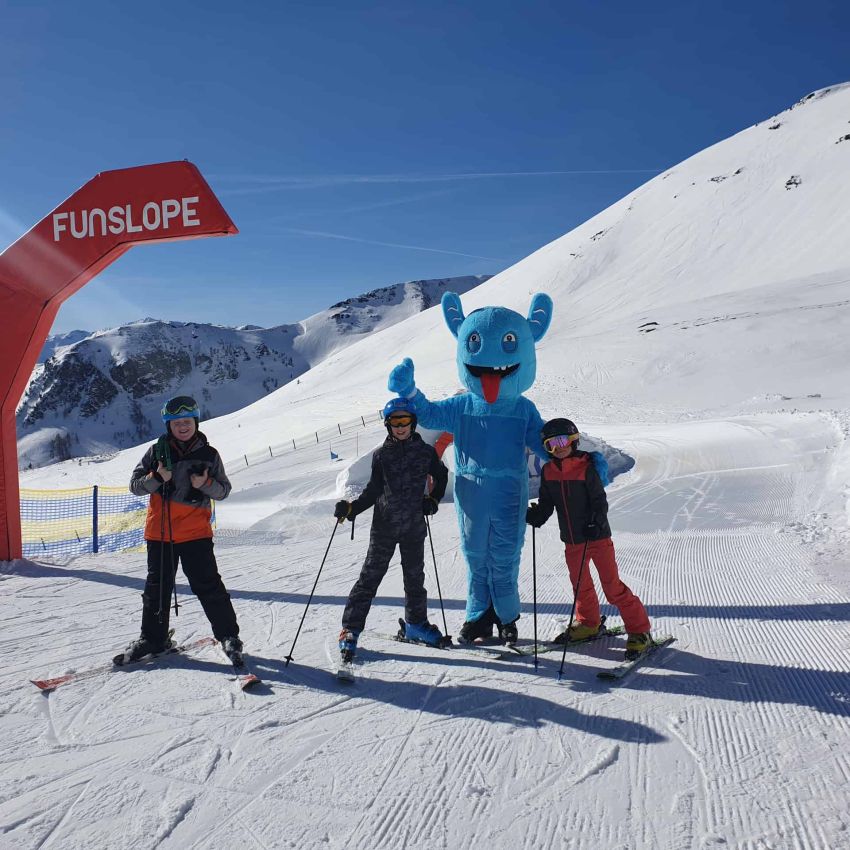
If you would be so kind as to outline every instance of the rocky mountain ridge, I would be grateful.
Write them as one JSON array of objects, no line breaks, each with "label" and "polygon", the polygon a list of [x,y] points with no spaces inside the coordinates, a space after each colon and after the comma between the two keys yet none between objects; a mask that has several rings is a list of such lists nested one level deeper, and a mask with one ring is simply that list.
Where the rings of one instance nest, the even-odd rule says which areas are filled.
[{"label": "rocky mountain ridge", "polygon": [[166,397],[185,393],[197,398],[205,420],[238,410],[294,380],[330,355],[375,331],[389,327],[437,303],[445,290],[463,293],[487,280],[489,276],[464,277],[413,281],[377,289],[338,303],[296,324],[264,328],[252,324],[237,328],[148,318],[113,329],[97,331],[67,344],[67,340],[83,332],[49,338],[45,347],[46,359],[36,367],[18,408],[19,465],[24,469],[74,457],[113,452],[140,443],[161,431],[159,408]]}]

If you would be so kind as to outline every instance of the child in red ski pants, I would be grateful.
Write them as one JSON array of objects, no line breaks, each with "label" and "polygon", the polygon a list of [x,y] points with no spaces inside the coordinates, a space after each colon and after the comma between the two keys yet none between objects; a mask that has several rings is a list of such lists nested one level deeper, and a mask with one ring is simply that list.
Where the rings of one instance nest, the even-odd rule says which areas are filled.
[{"label": "child in red ski pants", "polygon": [[642,652],[651,642],[649,617],[641,601],[620,578],[607,516],[608,506],[602,479],[597,468],[598,462],[607,478],[607,465],[601,455],[578,450],[579,431],[569,419],[553,419],[544,425],[542,435],[544,446],[553,459],[543,465],[538,503],[528,508],[526,521],[534,527],[541,527],[556,510],[558,518],[561,538],[565,544],[565,556],[576,599],[575,623],[555,640],[580,640],[598,633],[601,623],[600,605],[589,568],[590,561],[596,566],[607,601],[619,610],[628,634],[627,652]]}]

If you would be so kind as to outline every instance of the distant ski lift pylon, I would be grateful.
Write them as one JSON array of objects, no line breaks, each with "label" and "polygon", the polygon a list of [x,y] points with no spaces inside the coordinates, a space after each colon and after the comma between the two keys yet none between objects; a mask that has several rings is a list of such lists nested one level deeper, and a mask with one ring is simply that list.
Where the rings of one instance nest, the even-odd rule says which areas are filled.
[{"label": "distant ski lift pylon", "polygon": [[0,561],[22,557],[22,547],[15,411],[61,304],[134,245],[235,234],[239,232],[196,166],[185,160],[100,172],[0,255],[0,475]]}]

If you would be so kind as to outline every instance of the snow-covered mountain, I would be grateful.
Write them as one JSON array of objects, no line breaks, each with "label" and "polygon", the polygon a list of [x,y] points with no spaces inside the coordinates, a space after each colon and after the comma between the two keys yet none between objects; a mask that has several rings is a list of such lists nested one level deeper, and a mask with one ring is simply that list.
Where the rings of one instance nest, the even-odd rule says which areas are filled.
[{"label": "snow-covered mountain", "polygon": [[56,353],[57,349],[66,346],[72,345],[89,336],[92,332],[90,331],[76,329],[65,333],[49,335],[44,345],[37,361],[40,365]]},{"label": "snow-covered mountain", "polygon": [[[232,328],[196,323],[166,322],[149,318],[121,327],[89,334],[78,332],[50,338],[46,348],[54,351],[35,370],[17,411],[20,465],[24,468],[76,456],[107,453],[136,444],[160,430],[159,410],[164,398],[183,393],[195,396],[201,405],[204,420],[230,413],[296,379],[331,354],[376,331],[387,328],[437,303],[446,290],[465,292],[487,280],[489,276],[466,276],[453,278],[412,281],[378,289],[337,304],[298,323],[265,329],[255,326]],[[79,333],[85,337],[72,342]]]}]

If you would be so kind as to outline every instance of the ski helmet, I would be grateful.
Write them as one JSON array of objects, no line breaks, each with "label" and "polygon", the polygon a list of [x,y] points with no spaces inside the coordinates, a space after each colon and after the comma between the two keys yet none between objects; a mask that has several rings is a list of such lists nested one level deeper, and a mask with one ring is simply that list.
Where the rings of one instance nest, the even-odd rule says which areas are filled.
[{"label": "ski helmet", "polygon": [[415,430],[417,419],[415,406],[411,400],[406,398],[398,397],[387,402],[383,409],[384,423],[387,428],[390,429],[390,418],[395,416],[407,414],[411,417],[411,430]]},{"label": "ski helmet", "polygon": [[564,418],[558,418],[547,421],[544,425],[541,432],[541,436],[545,447],[546,440],[553,437],[562,436],[570,437],[574,447],[578,447],[579,437],[579,432],[577,427],[571,420]]},{"label": "ski helmet", "polygon": [[200,411],[197,403],[191,396],[177,396],[166,401],[161,410],[161,416],[164,423],[183,418],[195,418],[199,423],[200,417]]}]

